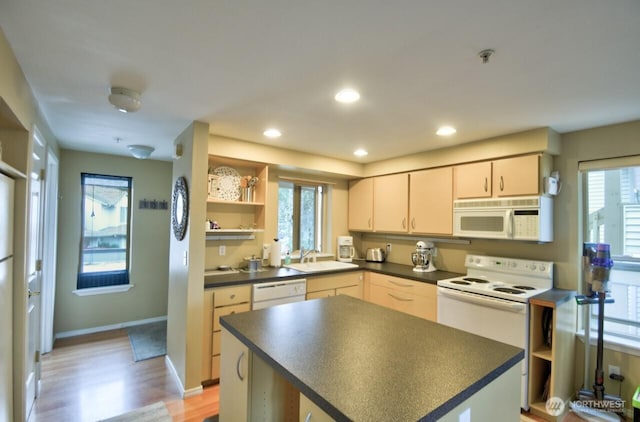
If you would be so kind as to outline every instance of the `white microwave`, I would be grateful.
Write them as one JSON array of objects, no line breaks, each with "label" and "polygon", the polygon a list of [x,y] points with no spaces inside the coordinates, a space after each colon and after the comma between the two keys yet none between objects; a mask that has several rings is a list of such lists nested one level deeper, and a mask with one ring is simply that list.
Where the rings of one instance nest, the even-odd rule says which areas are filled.
[{"label": "white microwave", "polygon": [[553,242],[553,199],[545,196],[521,197],[459,200],[454,200],[454,221],[453,236],[494,239],[505,239],[544,242]]}]

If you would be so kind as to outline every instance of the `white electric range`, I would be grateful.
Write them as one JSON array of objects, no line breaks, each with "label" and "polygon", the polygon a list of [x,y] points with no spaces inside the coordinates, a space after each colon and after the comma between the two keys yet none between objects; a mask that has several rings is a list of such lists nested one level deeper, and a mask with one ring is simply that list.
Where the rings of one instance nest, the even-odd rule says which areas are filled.
[{"label": "white electric range", "polygon": [[553,262],[526,260],[491,256],[467,255],[465,262],[468,274],[459,277],[437,281],[438,299],[437,307],[438,322],[443,324],[524,349],[526,354],[522,366],[521,407],[527,411],[529,407],[527,398],[528,380],[529,314],[529,299],[553,287]]}]

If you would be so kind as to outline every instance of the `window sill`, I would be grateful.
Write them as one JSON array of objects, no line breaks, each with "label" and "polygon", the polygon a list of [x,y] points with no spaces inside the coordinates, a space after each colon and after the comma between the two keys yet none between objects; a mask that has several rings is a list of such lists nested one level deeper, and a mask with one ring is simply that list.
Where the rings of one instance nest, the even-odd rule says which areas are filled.
[{"label": "window sill", "polygon": [[96,295],[117,293],[126,292],[135,286],[132,284],[127,284],[125,285],[108,286],[104,287],[90,288],[73,290],[72,293],[78,296],[89,296]]},{"label": "window sill", "polygon": [[[604,348],[636,356],[640,356],[640,340],[634,340],[611,335],[605,334],[603,344]],[[579,330],[576,335],[583,344],[585,341],[584,330]],[[589,340],[591,345],[593,346],[597,345],[597,335],[594,333]]]}]

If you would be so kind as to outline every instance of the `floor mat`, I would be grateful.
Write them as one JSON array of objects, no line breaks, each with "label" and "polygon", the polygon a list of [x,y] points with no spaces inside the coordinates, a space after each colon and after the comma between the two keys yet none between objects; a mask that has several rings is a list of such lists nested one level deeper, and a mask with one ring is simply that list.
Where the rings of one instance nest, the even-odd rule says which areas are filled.
[{"label": "floor mat", "polygon": [[147,324],[129,327],[127,330],[134,356],[135,362],[161,356],[166,354],[166,321],[161,321]]},{"label": "floor mat", "polygon": [[100,422],[171,422],[172,418],[169,414],[167,409],[163,402],[158,402],[135,410],[121,415],[99,421]]}]

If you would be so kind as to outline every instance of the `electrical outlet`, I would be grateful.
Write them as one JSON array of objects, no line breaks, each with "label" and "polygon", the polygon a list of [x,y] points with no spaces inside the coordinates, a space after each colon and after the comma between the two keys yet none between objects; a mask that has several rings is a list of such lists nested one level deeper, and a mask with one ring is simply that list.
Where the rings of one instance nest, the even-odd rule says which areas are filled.
[{"label": "electrical outlet", "polygon": [[270,244],[263,244],[262,249],[262,258],[263,260],[267,260],[269,259],[271,246]]},{"label": "electrical outlet", "polygon": [[386,250],[387,252],[391,252],[392,248],[392,244],[391,243],[387,243],[386,246]]},{"label": "electrical outlet", "polygon": [[620,367],[612,365],[609,365],[608,367],[609,375],[620,375]]},{"label": "electrical outlet", "polygon": [[219,248],[219,256],[225,256],[226,252],[226,246],[224,245],[220,245]]}]

